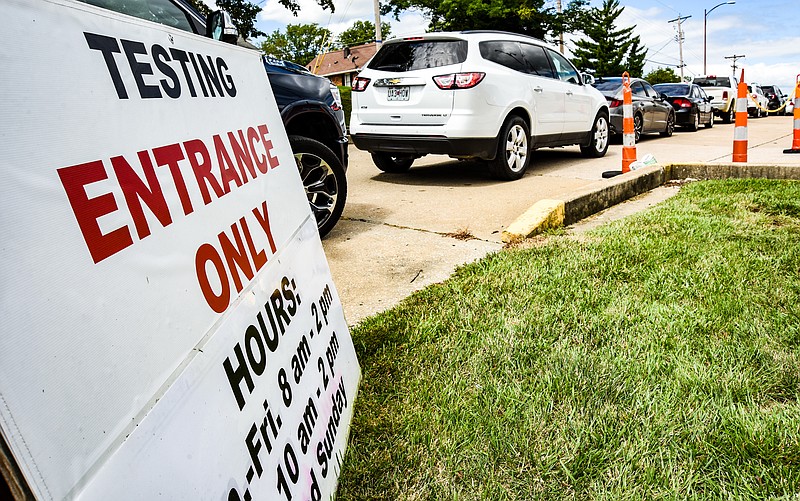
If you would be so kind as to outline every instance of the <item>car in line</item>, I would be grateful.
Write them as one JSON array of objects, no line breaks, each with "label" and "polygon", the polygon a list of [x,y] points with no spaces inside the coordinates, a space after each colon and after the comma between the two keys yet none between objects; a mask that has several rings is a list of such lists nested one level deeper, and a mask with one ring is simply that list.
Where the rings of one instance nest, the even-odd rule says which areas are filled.
[{"label": "car in line", "polygon": [[702,88],[695,84],[685,83],[660,83],[652,86],[656,91],[662,94],[666,94],[675,111],[676,125],[687,128],[692,131],[697,131],[701,123],[708,129],[714,126],[714,109],[711,103],[712,98],[708,96]]},{"label": "car in line", "polygon": [[[348,141],[342,104],[338,89],[327,79],[311,73],[301,67],[272,57],[263,57],[262,61],[279,110],[320,236],[325,236],[336,224],[340,218],[346,202],[347,190]],[[216,11],[206,18],[185,0],[148,0],[144,2],[131,1],[79,0],[86,3],[193,33],[254,49],[258,49],[241,38],[226,12]]]},{"label": "car in line", "polygon": [[702,87],[707,94],[712,97],[712,105],[715,109],[715,114],[725,123],[733,123],[735,119],[738,81],[733,75],[729,77],[713,75],[705,75],[693,78],[692,83]]},{"label": "car in line", "polygon": [[764,85],[761,86],[764,93],[768,100],[768,108],[770,114],[783,115],[787,114],[784,104],[786,101],[788,96],[780,90],[782,89],[775,85]]},{"label": "car in line", "polygon": [[[643,134],[658,133],[663,137],[668,137],[673,134],[676,121],[676,114],[666,95],[658,92],[645,80],[638,78],[630,78],[630,84],[633,110],[634,136],[635,142],[639,141]],[[600,77],[594,81],[593,86],[601,92],[609,103],[611,132],[616,135],[623,135],[623,77]]]},{"label": "car in line", "polygon": [[747,85],[748,97],[748,103],[747,110],[749,116],[756,118],[767,116],[768,112],[768,100],[761,87],[757,84],[754,83]]},{"label": "car in line", "polygon": [[589,84],[591,77],[582,75],[571,62],[543,41],[523,35],[488,30],[484,31],[438,32],[388,40],[353,81],[352,90],[351,139],[356,147],[370,153],[376,166],[384,172],[395,173],[408,171],[415,159],[428,154],[445,154],[454,158],[485,160],[492,177],[503,180],[520,179],[530,165],[532,151],[538,148],[577,145],[585,157],[603,157],[607,152],[609,135],[609,109],[603,96]]}]

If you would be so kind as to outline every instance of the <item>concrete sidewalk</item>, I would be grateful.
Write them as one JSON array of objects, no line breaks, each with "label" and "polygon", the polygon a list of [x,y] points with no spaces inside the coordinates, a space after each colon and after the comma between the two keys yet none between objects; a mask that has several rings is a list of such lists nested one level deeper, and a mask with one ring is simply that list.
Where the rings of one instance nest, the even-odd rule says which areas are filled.
[{"label": "concrete sidewalk", "polygon": [[792,145],[792,117],[770,117],[752,120],[749,129],[748,164],[731,163],[733,124],[719,124],[696,132],[676,131],[673,137],[644,136],[637,146],[638,158],[651,153],[661,164],[604,180],[602,172],[621,169],[621,145],[612,144],[606,156],[599,159],[583,159],[577,147],[537,150],[530,171],[520,181],[500,182],[489,179],[481,163],[457,161],[439,155],[419,159],[408,173],[391,175],[379,172],[372,164],[368,154],[351,147],[351,163],[348,170],[349,192],[343,219],[323,242],[334,279],[349,325],[393,306],[415,291],[447,278],[456,267],[480,258],[503,247],[502,236],[521,215],[545,199],[563,204],[563,216],[556,216],[556,225],[569,225],[578,221],[585,227],[641,210],[677,192],[679,188],[663,186],[667,181],[684,178],[761,177],[800,179],[800,156],[782,153]]}]

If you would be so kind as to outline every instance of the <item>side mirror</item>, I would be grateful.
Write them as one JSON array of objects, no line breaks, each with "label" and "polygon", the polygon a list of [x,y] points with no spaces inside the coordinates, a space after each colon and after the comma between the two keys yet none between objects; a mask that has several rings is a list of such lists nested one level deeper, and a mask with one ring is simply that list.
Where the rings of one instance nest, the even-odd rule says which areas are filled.
[{"label": "side mirror", "polygon": [[593,85],[595,82],[595,78],[590,74],[586,73],[582,73],[581,75],[581,79],[582,79],[584,85]]},{"label": "side mirror", "polygon": [[206,36],[214,39],[229,43],[236,44],[239,37],[238,30],[233,23],[229,13],[222,10],[218,10],[209,14],[207,18],[206,29]]},{"label": "side mirror", "polygon": [[669,100],[669,96],[665,93],[660,93],[660,97],[662,101],[667,101]]}]

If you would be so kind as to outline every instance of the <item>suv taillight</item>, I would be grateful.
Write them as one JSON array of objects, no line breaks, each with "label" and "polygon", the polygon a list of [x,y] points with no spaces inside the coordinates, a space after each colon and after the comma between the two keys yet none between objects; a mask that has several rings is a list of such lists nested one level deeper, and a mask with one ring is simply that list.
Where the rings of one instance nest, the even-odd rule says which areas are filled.
[{"label": "suv taillight", "polygon": [[485,76],[485,73],[479,72],[471,72],[467,73],[461,73],[442,75],[432,77],[435,83],[439,88],[444,90],[459,89],[466,89],[474,87],[480,83]]},{"label": "suv taillight", "polygon": [[615,108],[619,107],[623,105],[623,101],[618,99],[608,98],[607,99],[609,102],[609,108]]},{"label": "suv taillight", "polygon": [[728,98],[728,91],[723,91],[722,98],[723,100],[727,100]]},{"label": "suv taillight", "polygon": [[357,92],[361,92],[365,91],[371,79],[360,77],[356,77],[352,83],[351,90]]}]

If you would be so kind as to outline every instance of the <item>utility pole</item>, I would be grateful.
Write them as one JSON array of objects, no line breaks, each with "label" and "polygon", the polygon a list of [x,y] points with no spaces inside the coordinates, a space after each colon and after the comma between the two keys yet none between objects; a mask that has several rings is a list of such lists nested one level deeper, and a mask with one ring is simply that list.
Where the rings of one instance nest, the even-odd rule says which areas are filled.
[{"label": "utility pole", "polygon": [[746,57],[745,55],[733,55],[731,56],[726,56],[725,59],[732,59],[733,61],[732,67],[734,76],[735,76],[737,67],[736,62],[739,59]]},{"label": "utility pole", "polygon": [[[559,33],[559,42],[560,52],[563,56],[564,52],[564,38],[563,31]],[[559,15],[562,13],[562,4],[561,0],[557,0],[557,11]]]},{"label": "utility pole", "polygon": [[682,21],[687,19],[692,16],[687,16],[681,17],[680,13],[678,18],[668,21],[670,23],[677,22],[677,26],[678,34],[677,39],[679,43],[680,61],[680,70],[681,82],[684,78],[684,73],[683,69],[685,65],[683,61],[683,49],[682,51],[684,37],[681,25]]},{"label": "utility pole", "polygon": [[380,18],[380,13],[379,0],[373,0],[374,7],[375,27],[375,36],[376,48],[380,48],[382,41],[382,34]]}]

